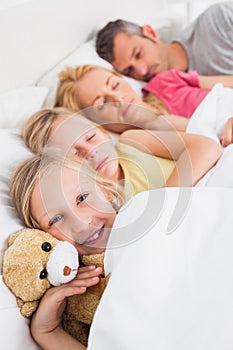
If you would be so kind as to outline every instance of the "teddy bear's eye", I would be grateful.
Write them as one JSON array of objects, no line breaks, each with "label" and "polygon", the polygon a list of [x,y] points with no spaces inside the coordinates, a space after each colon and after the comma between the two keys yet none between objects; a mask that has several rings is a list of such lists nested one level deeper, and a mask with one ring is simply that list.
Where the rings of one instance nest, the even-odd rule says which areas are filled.
[{"label": "teddy bear's eye", "polygon": [[52,248],[50,243],[48,242],[44,242],[41,246],[42,250],[46,252],[49,252]]},{"label": "teddy bear's eye", "polygon": [[40,277],[39,275],[40,279],[45,279],[47,277],[48,273],[46,269],[43,269],[40,273]]}]

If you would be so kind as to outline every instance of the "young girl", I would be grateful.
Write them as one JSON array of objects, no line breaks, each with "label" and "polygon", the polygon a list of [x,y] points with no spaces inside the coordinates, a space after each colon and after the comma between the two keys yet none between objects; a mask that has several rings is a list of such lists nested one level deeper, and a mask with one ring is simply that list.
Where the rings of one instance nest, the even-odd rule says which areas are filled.
[{"label": "young girl", "polygon": [[24,126],[23,131],[23,138],[30,149],[36,153],[42,151],[46,144],[60,146],[68,152],[74,154],[83,159],[100,174],[117,183],[124,183],[125,190],[129,191],[129,195],[133,195],[144,190],[167,186],[194,186],[214,164],[221,154],[220,147],[212,140],[203,136],[187,134],[182,132],[166,131],[158,131],[128,130],[121,134],[115,145],[112,138],[106,130],[82,116],[60,108],[42,110],[31,116]]},{"label": "young girl", "polygon": [[[123,104],[123,114],[126,108],[127,112],[123,116],[123,120],[144,128],[149,128],[147,123],[151,123],[150,128],[159,129],[169,127],[160,125],[161,120],[169,120],[177,130],[183,130],[187,122],[178,116],[190,118],[197,107],[205,97],[210,89],[218,82],[222,82],[227,87],[233,87],[232,77],[218,76],[220,77],[209,77],[199,76],[194,71],[186,73],[173,70],[161,73],[152,78],[149,83],[142,87],[143,98],[139,97],[125,80],[118,73],[98,66],[85,65],[72,68],[68,67],[59,74],[60,81],[57,93],[57,105],[67,107],[76,111],[92,106],[97,106],[102,109],[105,102],[117,102]],[[155,116],[142,113],[133,107],[135,104],[144,108],[158,114],[163,114],[152,123]],[[104,117],[97,114],[94,119],[96,122],[105,121]],[[109,115],[106,121],[115,121]]]},{"label": "young girl", "polygon": [[[70,160],[48,148],[43,156],[37,155],[24,162],[16,171],[11,182],[11,192],[12,198],[19,215],[28,227],[35,227],[45,230],[59,239],[71,242],[77,248],[80,255],[99,253],[104,251],[119,207],[124,203],[124,194],[120,186],[116,192],[114,183],[97,175],[88,167],[77,159]],[[80,269],[76,279],[65,285],[52,288],[41,301],[40,306],[33,318],[31,325],[31,331],[34,338],[43,349],[81,349],[85,348],[60,328],[60,318],[64,309],[65,298],[70,295],[84,293],[87,287],[97,284],[102,271],[93,266]],[[114,202],[114,206],[110,203]]]},{"label": "young girl", "polygon": [[[101,176],[91,169],[88,164],[78,157],[68,158],[66,150],[58,153],[46,146],[43,155],[37,155],[25,161],[15,172],[11,181],[11,196],[18,213],[28,227],[40,228],[50,233],[56,238],[69,241],[78,249],[80,255],[87,254],[101,253],[105,250],[112,227],[118,211],[125,201],[124,190],[121,185],[116,186],[115,182]],[[66,285],[51,288],[44,296],[37,311],[34,315],[31,324],[31,333],[37,343],[44,349],[86,349],[66,333],[59,326],[61,317],[64,307],[66,297],[77,293],[84,293],[87,287],[97,283],[101,270],[92,267],[80,271],[77,279]]]}]

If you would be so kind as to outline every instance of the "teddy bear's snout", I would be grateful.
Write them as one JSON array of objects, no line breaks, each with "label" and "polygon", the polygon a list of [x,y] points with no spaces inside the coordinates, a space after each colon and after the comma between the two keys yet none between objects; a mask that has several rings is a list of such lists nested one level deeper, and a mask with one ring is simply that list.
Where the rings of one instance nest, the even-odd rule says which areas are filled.
[{"label": "teddy bear's snout", "polygon": [[48,259],[46,268],[48,272],[48,276],[47,277],[50,283],[55,286],[68,282],[75,278],[77,274],[79,266],[79,258],[78,253],[75,247],[71,243],[63,241],[61,241],[55,245],[52,250]]},{"label": "teddy bear's snout", "polygon": [[72,271],[70,267],[66,266],[65,266],[63,270],[64,277],[65,276],[69,276],[71,272]]}]

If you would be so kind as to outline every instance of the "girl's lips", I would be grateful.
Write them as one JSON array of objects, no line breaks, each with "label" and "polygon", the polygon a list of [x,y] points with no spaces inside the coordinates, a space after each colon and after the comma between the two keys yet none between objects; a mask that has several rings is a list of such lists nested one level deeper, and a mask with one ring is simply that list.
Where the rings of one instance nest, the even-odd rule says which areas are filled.
[{"label": "girl's lips", "polygon": [[99,162],[96,168],[96,171],[100,170],[103,166],[107,163],[108,157],[105,157],[104,159]]},{"label": "girl's lips", "polygon": [[87,240],[82,243],[81,245],[92,245],[99,241],[102,237],[104,233],[104,226],[105,226],[104,224],[101,228],[96,231],[90,236],[89,236]]}]

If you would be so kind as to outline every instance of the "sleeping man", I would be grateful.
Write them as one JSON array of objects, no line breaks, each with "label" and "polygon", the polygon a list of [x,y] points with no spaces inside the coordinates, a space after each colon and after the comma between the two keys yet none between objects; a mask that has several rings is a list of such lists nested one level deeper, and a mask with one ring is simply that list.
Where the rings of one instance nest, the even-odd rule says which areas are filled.
[{"label": "sleeping man", "polygon": [[193,70],[197,71],[199,75],[233,75],[232,55],[233,49],[233,42],[232,38],[233,28],[233,1],[220,2],[211,6],[198,17],[193,23],[183,30],[179,38],[169,44],[161,41],[158,32],[148,25],[140,26],[136,24],[119,19],[108,23],[98,32],[96,42],[96,50],[100,57],[110,62],[117,71],[138,80],[149,81],[158,73],[164,72],[173,69],[185,72]]}]

